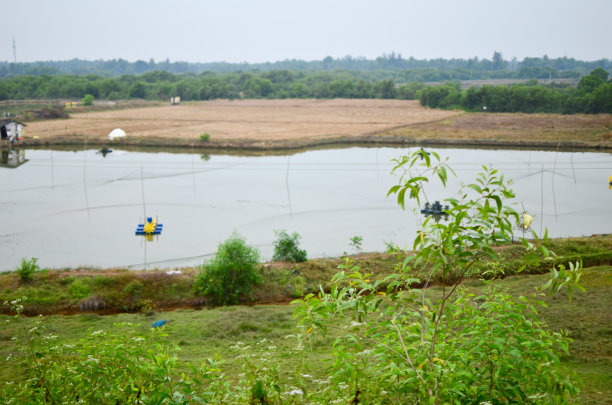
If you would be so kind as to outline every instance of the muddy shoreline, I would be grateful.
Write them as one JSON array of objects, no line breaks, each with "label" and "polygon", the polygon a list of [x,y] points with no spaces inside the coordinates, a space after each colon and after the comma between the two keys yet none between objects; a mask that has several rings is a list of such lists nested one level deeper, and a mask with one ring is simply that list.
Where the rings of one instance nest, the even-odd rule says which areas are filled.
[{"label": "muddy shoreline", "polygon": [[421,138],[405,137],[383,134],[374,135],[336,136],[295,139],[262,140],[246,139],[224,140],[213,140],[206,142],[195,141],[190,139],[174,139],[151,137],[137,137],[111,141],[104,137],[93,138],[85,136],[74,135],[40,139],[24,139],[13,145],[3,141],[0,145],[5,148],[10,147],[39,148],[59,146],[82,149],[86,147],[93,148],[103,145],[114,148],[131,147],[186,149],[206,152],[225,151],[247,152],[252,151],[258,152],[273,151],[277,152],[326,147],[337,147],[357,145],[378,146],[430,146],[537,149],[556,150],[580,150],[607,151],[612,150],[612,143],[608,142],[598,143],[578,140],[572,141],[556,141],[532,139],[510,139],[506,140],[469,138]]}]

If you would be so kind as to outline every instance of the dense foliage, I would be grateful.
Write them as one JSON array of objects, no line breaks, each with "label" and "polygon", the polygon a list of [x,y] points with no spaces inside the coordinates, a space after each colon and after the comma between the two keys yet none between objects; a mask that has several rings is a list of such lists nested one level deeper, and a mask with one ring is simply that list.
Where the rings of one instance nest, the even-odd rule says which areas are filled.
[{"label": "dense foliage", "polygon": [[341,58],[326,57],[322,60],[309,61],[299,60],[289,60],[261,63],[228,63],[224,62],[196,63],[161,61],[157,62],[153,60],[129,62],[123,59],[89,61],[76,59],[65,61],[51,61],[24,63],[0,62],[0,77],[6,77],[22,75],[58,75],[62,74],[83,75],[94,74],[104,76],[136,75],[156,71],[166,71],[175,74],[213,72],[223,73],[236,72],[263,72],[277,70],[286,70],[308,72],[343,70],[357,72],[374,72],[384,78],[399,81],[433,81],[508,78],[558,78],[579,77],[598,67],[608,70],[612,70],[612,61],[607,59],[592,61],[583,61],[570,58],[527,57],[520,61],[515,58],[505,61],[501,52],[495,52],[490,59],[480,59],[476,57],[468,59],[438,59],[420,60],[413,57],[405,58],[393,52],[371,60],[361,57],[346,56]]},{"label": "dense foliage", "polygon": [[54,76],[50,75],[33,76],[29,75],[19,76],[0,80],[0,100],[76,98],[80,99],[89,93],[96,99],[107,99],[111,100],[135,98],[165,100],[173,96],[179,96],[183,101],[198,100],[248,98],[391,98],[412,99],[416,98],[416,91],[425,86],[418,83],[407,83],[397,87],[394,79],[380,79],[375,75],[371,77],[365,77],[353,72],[331,72],[307,73],[294,71],[278,70],[278,71],[238,73],[217,73],[207,72],[197,75],[174,74],[163,71],[150,72],[140,75],[126,75],[114,78],[92,75],[83,76],[71,75]]},{"label": "dense foliage", "polygon": [[174,74],[163,71],[150,72],[139,75],[126,75],[114,78],[92,75],[81,76],[69,75],[19,76],[0,80],[0,100],[33,99],[81,98],[89,104],[95,99],[147,99],[166,100],[170,97],[180,96],[183,101],[198,100],[249,98],[305,98],[420,99],[422,105],[434,108],[459,108],[478,111],[505,112],[612,113],[612,84],[608,79],[608,72],[601,67],[580,79],[578,87],[556,83],[542,85],[533,80],[523,84],[474,87],[464,90],[457,81],[431,87],[408,76],[410,71],[399,72],[391,77],[373,72],[334,71],[310,72],[275,70],[260,72],[251,72],[184,74]]},{"label": "dense foliage", "polygon": [[194,283],[194,291],[198,294],[208,296],[213,300],[213,304],[223,305],[230,304],[238,304],[240,300],[249,299],[254,286],[261,282],[261,277],[259,269],[259,252],[254,248],[246,244],[245,239],[235,234],[219,245],[215,257],[209,262],[204,264]]},{"label": "dense foliage", "polygon": [[428,87],[420,92],[420,101],[422,105],[434,108],[460,108],[478,111],[501,112],[521,112],[530,113],[537,112],[560,113],[612,113],[612,81],[608,79],[608,72],[600,68],[581,78],[577,87],[547,85],[545,86],[535,83],[519,84],[507,86],[494,86],[486,85],[479,88],[473,87],[463,91],[457,83],[449,83],[442,86]]},{"label": "dense foliage", "polygon": [[274,242],[274,251],[272,261],[299,262],[305,262],[307,259],[307,254],[305,250],[299,248],[299,243],[301,236],[296,232],[289,234],[284,230],[276,231],[276,238]]}]

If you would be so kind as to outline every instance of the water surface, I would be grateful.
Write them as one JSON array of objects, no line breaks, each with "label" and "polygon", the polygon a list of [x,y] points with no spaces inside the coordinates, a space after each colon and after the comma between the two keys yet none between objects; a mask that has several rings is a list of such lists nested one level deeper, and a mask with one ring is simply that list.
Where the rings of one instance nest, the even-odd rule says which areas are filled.
[{"label": "water surface", "polygon": [[[419,218],[414,202],[408,203],[405,211],[401,210],[392,197],[386,198],[387,191],[398,179],[389,173],[393,165],[390,161],[410,149],[356,148],[306,151],[289,156],[243,156],[132,152],[117,150],[105,157],[92,150],[73,152],[45,150],[26,150],[26,163],[12,169],[0,167],[0,245],[1,269],[13,269],[23,257],[37,257],[41,266],[55,268],[78,266],[152,268],[199,264],[215,253],[218,244],[236,231],[260,249],[263,259],[270,259],[273,250],[274,230],[298,231],[309,257],[337,256],[351,251],[348,238],[362,235],[364,251],[382,251],[387,241],[407,247],[412,243]],[[470,149],[439,149],[441,156],[447,156],[458,177],[451,181],[447,190],[433,184],[426,192],[431,200],[454,197],[460,181],[471,181],[484,164],[492,164],[513,181],[517,196],[515,209],[522,211],[523,207],[534,216],[533,228],[539,232],[548,227],[550,236],[577,236],[612,232],[612,192],[606,184],[612,172],[612,155],[607,153],[563,152]],[[151,243],[133,233],[145,215],[158,217],[164,225],[163,233]]]}]

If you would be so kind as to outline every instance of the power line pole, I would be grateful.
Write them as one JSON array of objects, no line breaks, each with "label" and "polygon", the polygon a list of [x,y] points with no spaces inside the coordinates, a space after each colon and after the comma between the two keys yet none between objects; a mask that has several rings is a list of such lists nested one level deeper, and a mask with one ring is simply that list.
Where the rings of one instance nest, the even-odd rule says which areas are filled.
[{"label": "power line pole", "polygon": [[13,36],[12,46],[13,48],[14,63],[17,63],[16,52],[16,46],[15,37]]}]

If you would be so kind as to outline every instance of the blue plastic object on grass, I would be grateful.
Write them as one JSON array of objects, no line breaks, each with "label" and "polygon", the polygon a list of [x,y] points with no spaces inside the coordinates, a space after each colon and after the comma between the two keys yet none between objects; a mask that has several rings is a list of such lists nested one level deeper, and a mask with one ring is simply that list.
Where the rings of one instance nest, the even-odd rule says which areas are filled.
[{"label": "blue plastic object on grass", "polygon": [[154,322],[152,325],[153,328],[156,328],[164,326],[168,321],[166,320],[161,320]]}]

